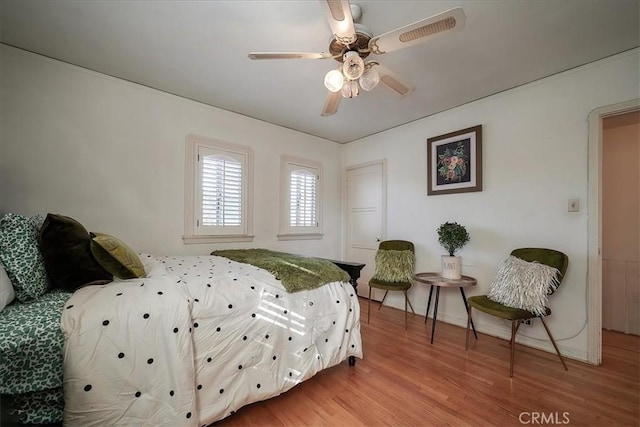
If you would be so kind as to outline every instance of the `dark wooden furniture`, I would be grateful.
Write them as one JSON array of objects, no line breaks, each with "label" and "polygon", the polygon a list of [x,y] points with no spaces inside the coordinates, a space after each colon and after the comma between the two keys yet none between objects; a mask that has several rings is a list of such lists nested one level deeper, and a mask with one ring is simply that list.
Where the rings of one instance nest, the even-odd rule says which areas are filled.
[{"label": "dark wooden furniture", "polygon": [[354,262],[333,260],[327,260],[333,263],[340,268],[348,273],[350,277],[349,283],[353,286],[355,291],[357,292],[357,279],[360,278],[361,271],[365,266],[366,264]]}]

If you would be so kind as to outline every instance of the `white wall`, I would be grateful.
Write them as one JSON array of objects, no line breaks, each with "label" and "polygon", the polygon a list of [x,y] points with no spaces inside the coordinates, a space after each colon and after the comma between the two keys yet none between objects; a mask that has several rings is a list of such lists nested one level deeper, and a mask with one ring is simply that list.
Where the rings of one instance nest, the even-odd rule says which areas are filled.
[{"label": "white wall", "polygon": [[[565,355],[586,361],[587,219],[587,115],[595,108],[639,97],[640,53],[638,49],[438,114],[344,146],[231,113],[8,47],[0,44],[0,211],[27,214],[55,212],[75,217],[91,230],[117,235],[136,250],[155,254],[207,254],[217,245],[183,245],[184,136],[193,133],[252,146],[255,152],[254,242],[233,247],[268,247],[317,256],[338,257],[341,251],[341,176],[343,167],[383,158],[388,160],[388,211],[387,238],[408,238],[416,243],[418,271],[438,270],[442,249],[437,242],[436,228],[444,221],[457,221],[467,226],[472,239],[461,251],[464,273],[478,278],[479,284],[469,295],[486,293],[499,262],[516,246],[542,246],[560,249],[570,256],[569,270],[561,289],[549,303],[554,312],[548,321]],[[281,153],[318,160],[324,164],[324,240],[280,242],[275,238],[278,231],[278,166]],[[483,124],[483,191],[478,193],[426,196],[426,138],[476,125]],[[458,291],[441,292],[439,319],[464,326],[466,317]],[[510,329],[503,323],[478,313],[475,323],[481,331],[507,337]],[[522,330],[521,342],[551,350],[541,325]],[[428,290],[417,284],[410,292],[415,309],[424,314]],[[567,213],[567,199],[580,198],[580,213]],[[390,303],[400,308],[400,296],[393,296]]]},{"label": "white wall", "polygon": [[[480,100],[346,145],[344,149],[345,167],[386,157],[388,164],[388,186],[387,239],[411,239],[416,245],[417,271],[439,271],[440,255],[445,253],[438,243],[436,229],[443,222],[456,221],[466,226],[471,236],[470,242],[457,253],[463,257],[463,273],[478,278],[478,286],[467,291],[469,295],[486,294],[498,265],[514,248],[527,246],[555,248],[566,253],[571,261],[561,289],[549,300],[553,313],[548,323],[564,355],[583,360],[587,359],[586,303],[587,281],[587,193],[588,114],[595,108],[636,98],[640,96],[639,77],[640,49],[631,51]],[[483,191],[475,193],[427,196],[426,139],[479,124],[483,125]],[[447,322],[466,326],[466,315],[458,290],[443,290],[441,294],[438,318]],[[540,322],[536,321],[533,326],[521,328],[519,342],[553,351]],[[507,338],[510,334],[509,323],[478,313],[474,319],[480,331]],[[428,294],[426,286],[418,284],[409,291],[415,309],[424,316]],[[566,212],[569,198],[579,198],[581,211],[577,213]],[[402,307],[401,294],[389,301],[395,307]]]},{"label": "white wall", "polygon": [[[266,247],[325,257],[339,257],[341,224],[341,145],[334,143],[83,69],[0,44],[0,213],[13,212],[29,215],[53,212],[75,217],[91,231],[100,231],[119,237],[137,251],[156,254],[207,254],[219,245],[183,245],[185,136],[196,134],[251,146],[255,154],[254,243],[229,245],[233,247]],[[320,240],[279,242],[276,237],[278,230],[279,161],[282,153],[319,161],[324,165],[324,238]]]}]

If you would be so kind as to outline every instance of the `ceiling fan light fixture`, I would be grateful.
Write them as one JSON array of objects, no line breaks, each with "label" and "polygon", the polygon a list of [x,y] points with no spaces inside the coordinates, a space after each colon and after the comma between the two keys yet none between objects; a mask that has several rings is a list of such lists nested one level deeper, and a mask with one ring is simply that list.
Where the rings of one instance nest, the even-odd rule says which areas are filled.
[{"label": "ceiling fan light fixture", "polygon": [[342,96],[345,98],[353,98],[359,95],[359,86],[357,81],[355,80],[348,80],[346,81],[345,81],[344,85],[341,90]]},{"label": "ceiling fan light fixture", "polygon": [[343,88],[344,84],[344,76],[339,70],[335,69],[328,72],[325,76],[324,80],[324,84],[327,89],[332,92],[338,92]]},{"label": "ceiling fan light fixture", "polygon": [[363,60],[360,56],[358,52],[354,51],[349,51],[344,54],[343,69],[344,76],[348,79],[352,80],[356,80],[361,77],[365,69],[365,65]]},{"label": "ceiling fan light fixture", "polygon": [[372,68],[368,68],[362,75],[359,80],[360,87],[366,91],[370,91],[375,88],[378,84],[380,80],[379,74],[376,70]]}]

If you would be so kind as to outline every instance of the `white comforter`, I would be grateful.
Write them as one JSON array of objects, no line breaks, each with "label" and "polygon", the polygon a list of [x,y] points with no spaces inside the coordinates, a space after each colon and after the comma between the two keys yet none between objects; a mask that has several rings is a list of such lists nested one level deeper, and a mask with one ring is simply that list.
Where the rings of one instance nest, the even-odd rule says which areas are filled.
[{"label": "white comforter", "polygon": [[133,425],[203,426],[227,416],[244,405],[278,395],[321,370],[339,363],[350,356],[362,357],[357,295],[349,283],[335,282],[310,291],[288,294],[274,276],[261,269],[214,256],[162,257],[143,256],[148,278],[113,282],[104,286],[91,286],[78,290],[67,303],[62,317],[62,327],[65,337],[65,425]]}]

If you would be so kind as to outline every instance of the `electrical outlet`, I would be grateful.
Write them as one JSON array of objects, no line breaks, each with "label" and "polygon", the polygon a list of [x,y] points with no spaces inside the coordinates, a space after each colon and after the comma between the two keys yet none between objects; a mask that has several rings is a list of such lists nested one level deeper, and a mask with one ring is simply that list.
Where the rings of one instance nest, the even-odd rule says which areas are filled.
[{"label": "electrical outlet", "polygon": [[522,320],[521,323],[522,325],[531,326],[532,326],[532,319],[524,319],[526,320]]}]

